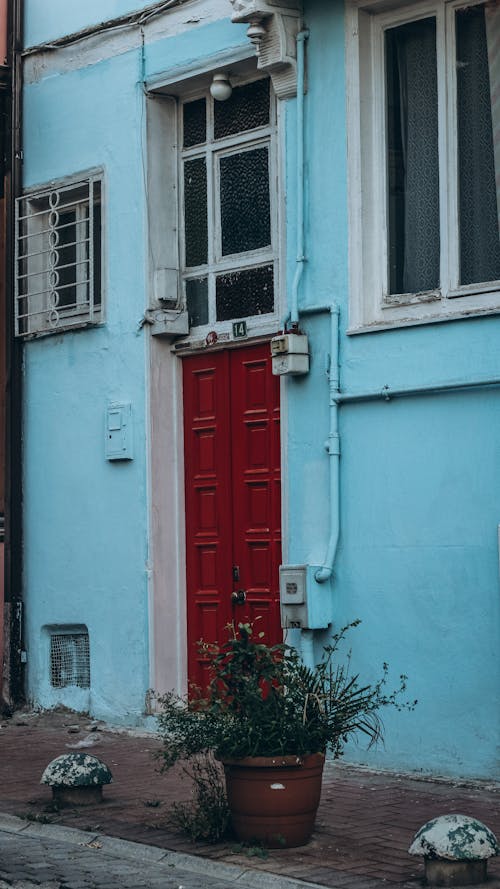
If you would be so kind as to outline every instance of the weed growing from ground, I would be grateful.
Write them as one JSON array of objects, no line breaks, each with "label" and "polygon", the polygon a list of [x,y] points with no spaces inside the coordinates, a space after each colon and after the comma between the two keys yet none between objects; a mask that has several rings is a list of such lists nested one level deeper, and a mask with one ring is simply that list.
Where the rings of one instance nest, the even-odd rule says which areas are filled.
[{"label": "weed growing from ground", "polygon": [[229,811],[227,803],[222,766],[211,755],[193,756],[188,762],[182,764],[182,772],[193,782],[193,796],[190,801],[173,803],[169,819],[170,823],[185,834],[193,841],[202,840],[211,843],[217,843],[227,835],[229,824]]}]

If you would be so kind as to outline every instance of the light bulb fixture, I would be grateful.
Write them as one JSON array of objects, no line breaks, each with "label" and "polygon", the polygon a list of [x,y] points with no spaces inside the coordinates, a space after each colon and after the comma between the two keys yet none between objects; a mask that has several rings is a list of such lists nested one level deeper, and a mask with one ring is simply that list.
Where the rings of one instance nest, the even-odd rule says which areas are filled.
[{"label": "light bulb fixture", "polygon": [[232,94],[232,87],[227,73],[223,72],[216,72],[213,76],[212,82],[210,86],[210,92],[213,98],[217,101],[226,101]]}]

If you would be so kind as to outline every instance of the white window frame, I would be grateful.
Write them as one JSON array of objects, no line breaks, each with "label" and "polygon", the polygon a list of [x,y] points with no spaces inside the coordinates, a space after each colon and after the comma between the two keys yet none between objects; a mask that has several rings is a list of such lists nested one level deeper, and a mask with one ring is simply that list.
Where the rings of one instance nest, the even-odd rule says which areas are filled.
[{"label": "white window frame", "polygon": [[[349,276],[350,298],[349,333],[356,333],[374,329],[435,322],[476,315],[500,312],[500,280],[463,286],[459,285],[458,178],[454,15],[457,8],[480,4],[482,0],[426,0],[415,3],[393,3],[389,10],[387,2],[376,0],[358,3],[351,0],[346,9],[348,193],[349,235]],[[386,102],[384,34],[386,29],[431,16],[436,18],[439,147],[440,215],[440,288],[426,293],[388,295],[388,282]]]},{"label": "white window frame", "polygon": [[[99,169],[88,173],[51,182],[41,188],[27,190],[16,202],[15,275],[15,335],[25,339],[37,337],[101,323],[103,319],[104,193],[103,171]],[[60,285],[58,272],[63,268],[57,251],[69,246],[75,246],[75,274],[75,285]],[[73,244],[59,244],[60,223],[57,214],[61,211],[75,213],[75,240]],[[94,270],[97,259],[95,255],[98,235],[94,228],[94,209],[100,206],[100,238],[98,254],[100,261],[100,293],[94,293]],[[75,286],[76,303],[68,306],[58,302],[66,286]],[[85,238],[85,224],[88,220],[88,238]],[[84,266],[88,265],[88,278]]]},{"label": "white window frame", "polygon": [[[278,103],[269,78],[270,98],[270,120],[268,125],[245,131],[219,139],[209,138],[205,143],[187,148],[180,147],[178,156],[180,260],[181,286],[184,300],[185,280],[208,277],[208,324],[190,327],[190,335],[203,338],[211,331],[224,335],[231,334],[233,321],[246,321],[249,331],[256,335],[269,329],[275,329],[280,317],[280,211],[280,175],[277,146],[278,142]],[[270,221],[271,245],[242,253],[222,255],[222,234],[220,222],[220,195],[219,158],[251,150],[261,146],[268,147],[269,155]],[[224,321],[216,320],[216,274],[260,267],[265,265],[273,265],[274,297],[274,311],[261,315],[250,315]],[[185,252],[183,215],[184,199],[184,185],[183,164],[186,160],[205,156],[207,176],[208,262],[200,266],[186,267],[184,262]],[[178,131],[180,135],[179,144],[183,145],[183,105],[207,96],[207,88],[182,95],[179,105]],[[207,101],[207,128],[209,133],[213,133],[213,106],[211,101]],[[264,78],[246,77],[236,84],[245,85]]]}]

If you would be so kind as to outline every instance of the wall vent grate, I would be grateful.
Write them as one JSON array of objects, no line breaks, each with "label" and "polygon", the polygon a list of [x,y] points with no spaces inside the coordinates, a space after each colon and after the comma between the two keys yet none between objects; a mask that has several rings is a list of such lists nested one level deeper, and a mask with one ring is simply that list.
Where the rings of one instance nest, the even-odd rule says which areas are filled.
[{"label": "wall vent grate", "polygon": [[50,635],[50,675],[52,687],[59,688],[70,686],[77,686],[83,688],[90,688],[90,658],[88,633],[80,632],[57,632]]}]

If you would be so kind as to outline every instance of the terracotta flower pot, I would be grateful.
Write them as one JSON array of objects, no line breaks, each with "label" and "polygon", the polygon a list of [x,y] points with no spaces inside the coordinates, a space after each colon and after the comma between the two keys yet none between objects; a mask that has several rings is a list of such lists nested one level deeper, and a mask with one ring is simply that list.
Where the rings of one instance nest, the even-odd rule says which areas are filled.
[{"label": "terracotta flower pot", "polygon": [[306,756],[262,757],[249,757],[239,760],[224,761],[227,794],[232,826],[238,839],[250,843],[254,842],[273,848],[301,846],[307,843],[311,835],[320,798],[323,767],[325,758],[322,752]]}]

